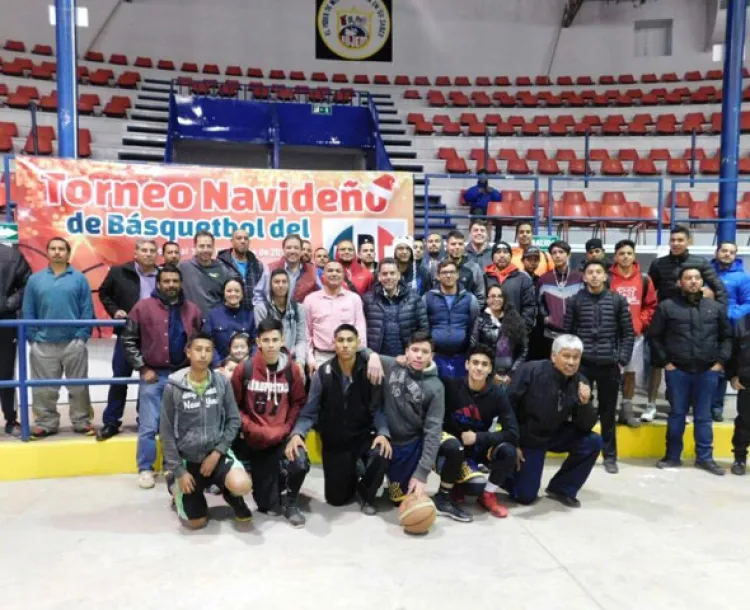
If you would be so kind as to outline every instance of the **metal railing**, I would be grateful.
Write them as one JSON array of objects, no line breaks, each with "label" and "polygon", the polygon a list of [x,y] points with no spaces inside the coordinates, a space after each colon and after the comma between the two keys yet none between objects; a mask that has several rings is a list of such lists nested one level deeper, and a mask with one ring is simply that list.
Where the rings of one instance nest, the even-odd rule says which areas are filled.
[{"label": "metal railing", "polygon": [[28,350],[27,341],[27,327],[97,327],[101,326],[116,327],[121,327],[125,325],[125,321],[121,320],[31,320],[13,319],[11,320],[0,320],[0,328],[17,328],[18,378],[14,380],[0,380],[0,388],[18,388],[19,392],[18,400],[21,424],[21,439],[27,442],[30,438],[30,427],[28,389],[36,387],[107,385],[137,384],[141,381],[136,377],[122,377],[71,379],[29,379],[27,363]]}]

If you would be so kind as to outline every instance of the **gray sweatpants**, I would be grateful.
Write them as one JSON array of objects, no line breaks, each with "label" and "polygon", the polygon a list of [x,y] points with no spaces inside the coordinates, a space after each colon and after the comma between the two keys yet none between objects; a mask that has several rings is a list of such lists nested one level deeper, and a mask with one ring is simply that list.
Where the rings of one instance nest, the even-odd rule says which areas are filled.
[{"label": "gray sweatpants", "polygon": [[[88,377],[88,351],[85,343],[79,340],[64,343],[32,343],[29,351],[31,379],[59,379],[63,377],[78,379]],[[33,410],[35,425],[49,432],[57,432],[61,419],[57,409],[60,386],[32,387]],[[88,386],[67,386],[70,400],[69,411],[72,426],[77,430],[90,423],[93,417],[93,410],[91,406]]]}]

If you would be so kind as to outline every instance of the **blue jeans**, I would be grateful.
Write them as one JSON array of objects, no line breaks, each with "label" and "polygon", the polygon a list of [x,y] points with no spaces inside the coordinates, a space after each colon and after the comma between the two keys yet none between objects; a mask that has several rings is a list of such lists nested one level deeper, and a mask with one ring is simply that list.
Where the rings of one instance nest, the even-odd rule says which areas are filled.
[{"label": "blue jeans", "polygon": [[157,456],[156,436],[159,430],[161,404],[170,371],[164,369],[156,371],[159,379],[154,383],[149,384],[142,381],[139,385],[139,397],[140,405],[137,450],[137,463],[139,472],[146,470],[153,470],[153,466]]},{"label": "blue jeans", "polygon": [[532,448],[521,447],[525,458],[520,470],[514,473],[504,486],[515,500],[522,504],[530,504],[536,500],[540,486],[547,451],[558,453],[567,453],[568,455],[558,471],[550,481],[547,488],[551,491],[575,498],[587,479],[603,446],[602,438],[594,432],[584,433],[578,430],[571,424],[565,424],[546,447]]},{"label": "blue jeans", "polygon": [[665,370],[665,379],[667,386],[667,397],[670,404],[666,440],[666,458],[675,461],[680,460],[686,423],[685,419],[691,405],[693,406],[694,420],[694,436],[696,448],[696,462],[705,462],[712,459],[712,445],[713,439],[711,407],[717,388],[721,373],[709,370],[702,372],[688,372],[677,369],[671,371]]},{"label": "blue jeans", "polygon": [[438,370],[439,379],[450,378],[463,378],[466,374],[466,370],[465,366],[466,362],[466,355],[459,355],[449,356],[438,354],[434,354],[433,358]]},{"label": "blue jeans", "polygon": [[[128,385],[120,384],[110,386],[108,396],[107,405],[104,411],[102,420],[104,425],[120,426],[123,415],[127,397]],[[125,357],[125,352],[121,337],[118,337],[115,344],[112,360],[112,365],[113,377],[131,377],[133,370]]]},{"label": "blue jeans", "polygon": [[725,374],[720,373],[716,391],[713,398],[711,407],[712,413],[719,414],[723,414],[724,404],[727,388],[727,379]]}]

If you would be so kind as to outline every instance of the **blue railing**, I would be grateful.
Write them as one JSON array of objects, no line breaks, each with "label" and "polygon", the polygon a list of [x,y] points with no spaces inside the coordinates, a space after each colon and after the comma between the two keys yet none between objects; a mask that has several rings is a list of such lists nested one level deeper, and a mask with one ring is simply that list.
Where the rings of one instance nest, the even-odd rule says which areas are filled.
[{"label": "blue railing", "polygon": [[[737,179],[716,177],[714,178],[698,178],[693,177],[689,178],[673,179],[671,182],[671,204],[670,208],[671,220],[671,227],[675,227],[675,215],[677,207],[677,199],[676,195],[678,185],[683,184],[687,184],[692,188],[696,184],[719,184],[732,182],[741,183],[750,183],[750,178],[746,178],[738,177]],[[737,222],[736,211],[735,216],[731,218],[707,218],[693,219],[691,222],[707,224],[716,224],[717,226],[722,223],[731,222]]]},{"label": "blue railing", "polygon": [[19,407],[21,422],[21,438],[24,442],[30,439],[30,431],[28,389],[35,387],[97,385],[137,384],[141,380],[130,377],[91,378],[79,379],[28,379],[27,356],[27,327],[96,327],[100,326],[115,327],[121,327],[125,325],[124,320],[0,320],[0,328],[18,328],[17,344],[18,354],[18,379],[0,381],[0,388],[19,388]]}]

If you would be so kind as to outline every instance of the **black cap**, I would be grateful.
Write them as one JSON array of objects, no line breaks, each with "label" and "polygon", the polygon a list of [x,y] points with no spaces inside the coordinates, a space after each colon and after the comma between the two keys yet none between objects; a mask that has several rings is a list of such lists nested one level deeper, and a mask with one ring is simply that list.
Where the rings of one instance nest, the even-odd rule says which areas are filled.
[{"label": "black cap", "polygon": [[593,238],[588,240],[585,244],[585,248],[586,252],[588,252],[594,249],[603,249],[603,243],[601,239],[597,238]]},{"label": "black cap", "polygon": [[541,258],[541,251],[539,247],[533,245],[528,247],[524,253],[523,252],[522,258],[533,257],[535,256]]}]

